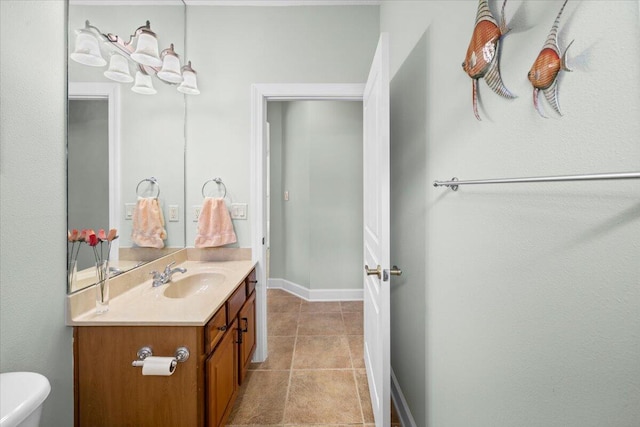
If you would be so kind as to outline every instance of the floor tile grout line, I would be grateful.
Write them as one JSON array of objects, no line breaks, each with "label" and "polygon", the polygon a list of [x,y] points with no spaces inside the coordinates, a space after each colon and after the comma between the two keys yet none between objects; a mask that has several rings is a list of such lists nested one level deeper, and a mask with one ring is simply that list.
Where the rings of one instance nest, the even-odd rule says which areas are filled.
[{"label": "floor tile grout line", "polygon": [[282,419],[282,423],[285,424],[285,418],[289,401],[289,395],[290,393],[293,374],[293,367],[297,345],[298,333],[299,324],[300,316],[301,304],[299,304],[298,315],[296,319],[296,332],[294,336],[294,344],[289,367],[289,376],[285,398],[285,402],[283,410]]},{"label": "floor tile grout line", "polygon": [[[352,370],[352,374],[356,390],[356,394],[358,398],[358,403],[360,410],[361,420],[364,425],[365,420],[364,415],[364,411],[362,405],[362,398],[360,394],[360,390],[358,382],[358,378],[356,376],[355,363],[354,365],[352,350],[345,332],[345,337],[347,340],[347,342]],[[344,314],[342,317],[344,322]],[[346,326],[345,331],[346,333]]]}]

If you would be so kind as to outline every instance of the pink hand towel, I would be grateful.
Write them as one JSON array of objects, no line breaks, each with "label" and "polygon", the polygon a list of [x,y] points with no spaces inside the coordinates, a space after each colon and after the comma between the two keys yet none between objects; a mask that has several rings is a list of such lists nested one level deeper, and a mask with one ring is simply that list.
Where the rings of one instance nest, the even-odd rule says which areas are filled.
[{"label": "pink hand towel", "polygon": [[168,238],[164,227],[164,221],[163,214],[158,202],[157,198],[140,198],[139,196],[133,215],[132,235],[131,236],[133,243],[140,247],[164,248],[164,239]]},{"label": "pink hand towel", "polygon": [[206,197],[203,202],[198,222],[198,233],[195,240],[195,247],[199,248],[220,246],[236,242],[236,236],[229,213],[223,198],[216,198]]}]

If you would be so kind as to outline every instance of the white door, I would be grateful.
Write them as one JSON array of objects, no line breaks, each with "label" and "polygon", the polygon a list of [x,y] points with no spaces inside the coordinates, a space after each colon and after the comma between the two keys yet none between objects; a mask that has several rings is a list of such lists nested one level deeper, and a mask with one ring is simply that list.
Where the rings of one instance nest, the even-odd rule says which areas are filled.
[{"label": "white door", "polygon": [[364,218],[364,261],[366,265],[364,273],[364,356],[376,427],[388,427],[390,423],[390,282],[389,274],[390,267],[390,207],[389,108],[389,67],[388,34],[382,32],[377,48],[366,85],[363,100],[364,152],[363,156]]}]

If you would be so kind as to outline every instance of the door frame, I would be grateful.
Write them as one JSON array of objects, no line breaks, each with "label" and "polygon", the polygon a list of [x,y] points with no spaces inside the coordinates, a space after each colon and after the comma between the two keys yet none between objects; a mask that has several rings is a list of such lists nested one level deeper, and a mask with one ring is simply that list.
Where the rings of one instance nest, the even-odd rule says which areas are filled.
[{"label": "door frame", "polygon": [[[120,156],[120,128],[121,124],[120,99],[120,85],[116,83],[90,82],[69,82],[68,87],[67,102],[70,100],[95,100],[106,99],[108,104],[108,146],[109,168],[109,228],[113,228],[120,229],[120,198],[121,190],[120,185],[121,181]],[[117,261],[119,250],[119,239],[115,239],[112,243],[113,252],[112,260]]]},{"label": "door frame", "polygon": [[252,84],[251,89],[251,135],[250,158],[250,176],[251,238],[252,261],[256,263],[256,273],[258,284],[256,288],[256,313],[257,343],[253,361],[260,362],[266,360],[268,352],[267,343],[267,307],[266,246],[263,241],[266,237],[266,215],[265,192],[267,168],[265,164],[266,158],[266,117],[268,101],[325,100],[362,101],[366,84],[321,84]]}]

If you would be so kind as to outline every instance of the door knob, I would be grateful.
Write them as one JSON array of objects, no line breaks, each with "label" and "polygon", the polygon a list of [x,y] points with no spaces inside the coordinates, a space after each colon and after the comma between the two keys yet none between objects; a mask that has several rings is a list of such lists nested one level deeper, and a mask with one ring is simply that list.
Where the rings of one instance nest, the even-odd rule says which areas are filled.
[{"label": "door knob", "polygon": [[395,265],[389,270],[389,274],[391,275],[400,276],[402,275],[402,270],[400,269]]},{"label": "door knob", "polygon": [[372,269],[367,266],[369,265],[365,265],[365,271],[367,275],[375,275],[379,278],[381,278],[382,274],[382,269],[380,265],[379,266],[378,264],[376,269]]}]

